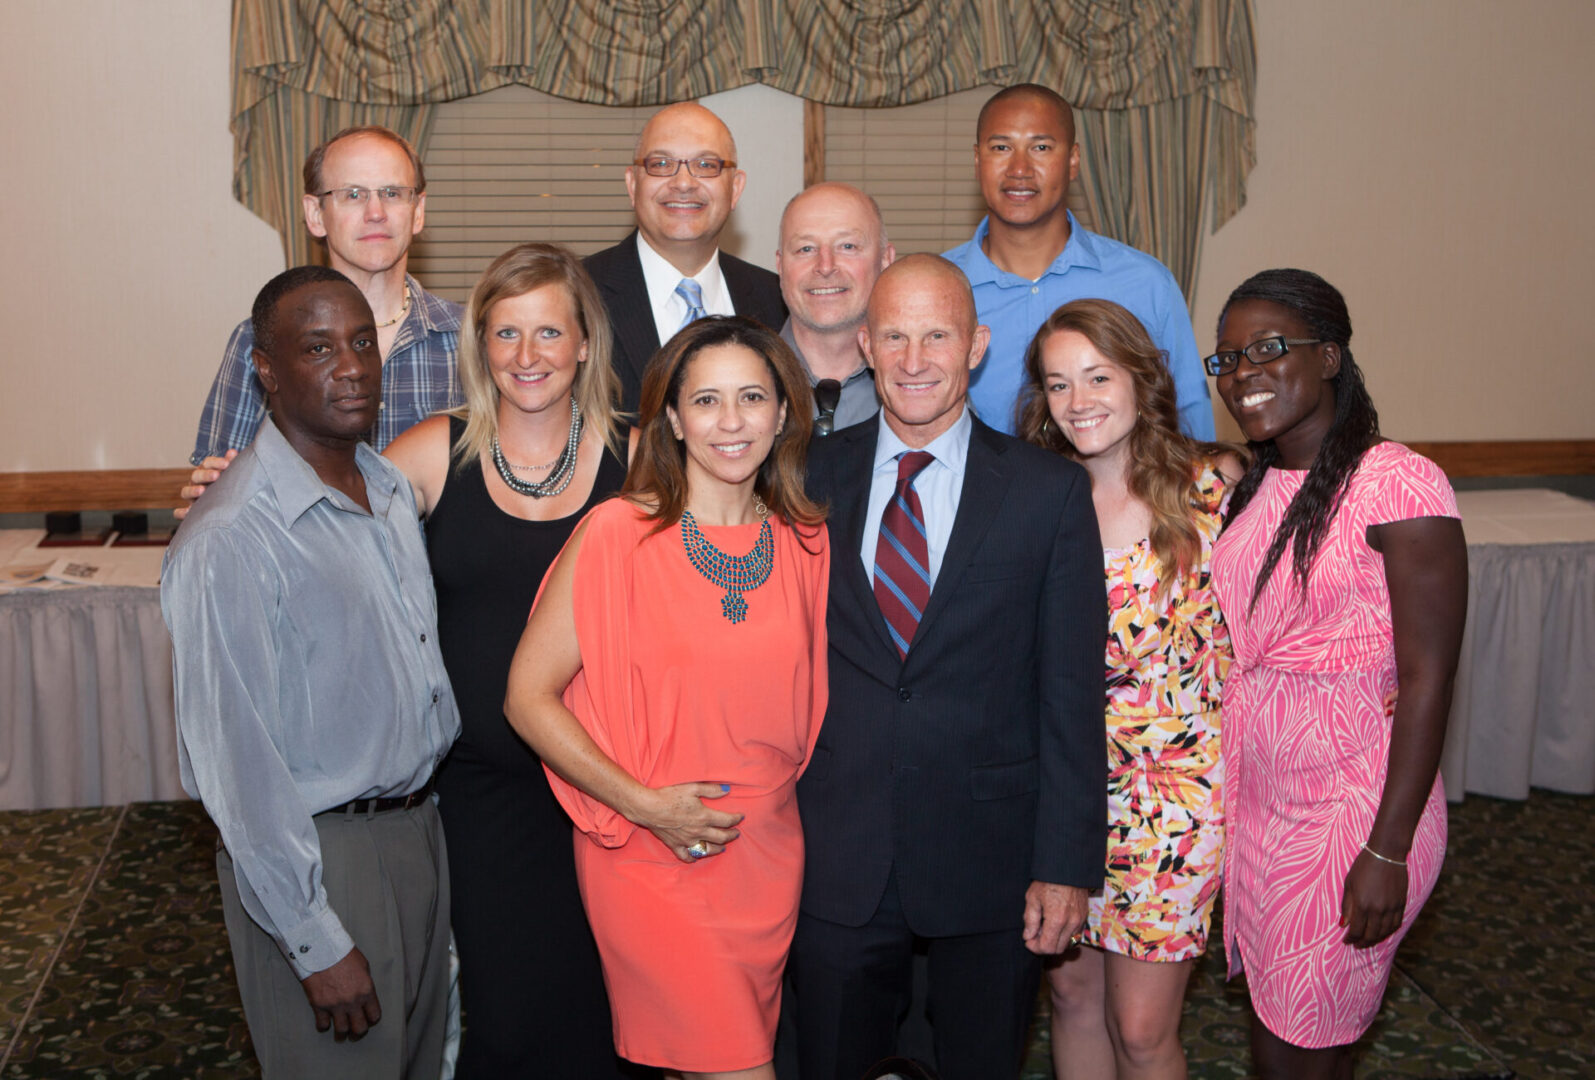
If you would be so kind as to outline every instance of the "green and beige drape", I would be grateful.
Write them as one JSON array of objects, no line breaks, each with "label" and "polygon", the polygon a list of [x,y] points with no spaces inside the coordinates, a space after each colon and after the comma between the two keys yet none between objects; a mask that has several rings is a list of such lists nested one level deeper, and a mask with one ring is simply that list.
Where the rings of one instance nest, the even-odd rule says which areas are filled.
[{"label": "green and beige drape", "polygon": [[379,123],[406,134],[423,152],[434,104],[513,83],[596,105],[652,105],[693,98],[756,82],[832,106],[904,105],[975,87],[1033,81],[1052,86],[1077,107],[1078,135],[1088,162],[1087,194],[1101,231],[1159,256],[1189,293],[1195,276],[1204,202],[1210,200],[1215,228],[1241,208],[1253,155],[1254,54],[1250,0],[648,0],[233,0],[235,197],[281,232],[291,264],[311,260],[310,239],[299,224],[300,164],[318,142],[350,123]]}]

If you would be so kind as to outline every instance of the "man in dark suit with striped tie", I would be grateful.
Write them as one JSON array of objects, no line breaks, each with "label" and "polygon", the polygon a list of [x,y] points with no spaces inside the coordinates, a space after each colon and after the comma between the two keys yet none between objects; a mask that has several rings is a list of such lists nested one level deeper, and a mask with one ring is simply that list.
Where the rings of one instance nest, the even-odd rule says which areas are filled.
[{"label": "man in dark suit with striped tie", "polygon": [[664,107],[649,120],[638,138],[625,181],[639,227],[618,244],[587,257],[585,265],[600,290],[610,318],[614,341],[613,367],[622,384],[622,409],[637,410],[643,370],[657,349],[687,323],[706,314],[747,315],[778,331],[787,316],[776,274],[718,250],[719,237],[741,195],[747,177],[737,166],[735,144],[725,124],[711,111],[693,102]]},{"label": "man in dark suit with striped tie", "polygon": [[935,255],[899,259],[877,281],[860,337],[883,405],[880,415],[813,444],[809,493],[829,503],[833,557],[828,610],[830,706],[798,795],[808,849],[802,906],[790,962],[802,1080],[853,1080],[896,1049],[898,1026],[909,1007],[914,950],[925,947],[937,1066],[945,1080],[996,1080],[1018,1074],[1042,956],[1061,952],[1086,918],[1086,895],[1103,881],[1106,840],[1106,760],[1103,729],[1106,610],[1100,542],[1087,475],[1078,465],[992,430],[967,408],[968,381],[988,342],[967,283],[956,267]]}]

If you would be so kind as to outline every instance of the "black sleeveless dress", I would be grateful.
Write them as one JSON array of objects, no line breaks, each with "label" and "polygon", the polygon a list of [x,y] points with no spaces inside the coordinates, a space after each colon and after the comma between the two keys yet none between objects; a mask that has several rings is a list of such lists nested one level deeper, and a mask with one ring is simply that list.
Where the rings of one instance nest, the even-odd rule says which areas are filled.
[{"label": "black sleeveless dress", "polygon": [[[461,1080],[530,1077],[620,1077],[637,1075],[615,1056],[608,999],[575,878],[571,822],[553,796],[540,761],[512,730],[502,712],[509,667],[543,576],[585,512],[621,488],[626,467],[606,450],[586,505],[567,518],[539,523],[513,518],[493,504],[478,461],[457,474],[451,466],[443,492],[426,522],[429,557],[437,593],[440,645],[461,714],[462,734],[438,773],[439,806],[448,846],[453,928],[460,959],[464,1032],[456,1075]],[[464,421],[450,418],[450,444],[459,438]]]}]

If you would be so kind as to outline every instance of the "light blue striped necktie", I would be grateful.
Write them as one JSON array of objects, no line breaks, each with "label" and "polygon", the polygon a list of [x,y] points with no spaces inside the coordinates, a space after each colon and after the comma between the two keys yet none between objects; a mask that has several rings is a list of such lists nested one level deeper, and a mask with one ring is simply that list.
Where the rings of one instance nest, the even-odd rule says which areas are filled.
[{"label": "light blue striped necktie", "polygon": [[680,296],[687,305],[688,311],[678,330],[682,329],[694,322],[705,317],[707,313],[703,306],[702,288],[695,280],[689,278],[683,278],[674,291],[676,296]]}]

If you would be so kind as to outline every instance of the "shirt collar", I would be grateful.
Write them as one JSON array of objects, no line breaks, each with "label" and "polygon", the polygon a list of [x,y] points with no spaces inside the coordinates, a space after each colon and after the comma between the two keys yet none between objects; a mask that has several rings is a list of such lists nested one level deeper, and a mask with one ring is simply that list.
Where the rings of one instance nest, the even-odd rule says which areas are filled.
[{"label": "shirt collar", "polygon": [[405,279],[411,298],[410,307],[399,327],[389,351],[390,356],[432,333],[459,331],[461,319],[461,308],[426,291],[412,275],[407,274]]},{"label": "shirt collar", "polygon": [[[342,493],[330,488],[288,442],[268,413],[259,430],[253,449],[275,498],[276,505],[285,527],[290,528],[311,508],[324,499],[334,502],[340,509],[355,510],[354,504]],[[365,480],[373,517],[385,519],[397,489],[396,471],[385,467],[383,460],[365,442],[356,445],[356,463]]]},{"label": "shirt collar", "polygon": [[[1065,210],[1071,231],[1065,247],[1048,267],[1047,274],[1062,274],[1072,267],[1100,269],[1101,260],[1094,235],[1081,227],[1071,211]],[[978,225],[973,239],[966,274],[972,286],[984,283],[996,283],[1000,285],[1031,284],[1029,280],[1002,270],[986,254],[984,244],[989,233],[989,214]]]},{"label": "shirt collar", "polygon": [[[780,336],[789,346],[797,358],[805,373],[811,386],[817,385],[818,380],[797,342],[792,329],[792,320],[789,315],[780,332]],[[874,377],[867,364],[861,362],[860,367],[841,381],[844,385],[853,381],[862,375],[867,374]]]},{"label": "shirt collar", "polygon": [[877,444],[873,467],[878,472],[886,462],[892,462],[903,453],[916,449],[928,452],[939,462],[956,472],[961,472],[965,463],[973,424],[971,412],[966,401],[960,416],[949,429],[923,448],[913,448],[904,443],[891,428],[883,412],[880,417]]},{"label": "shirt collar", "polygon": [[460,306],[430,293],[411,275],[406,274],[406,282],[412,293],[412,316],[417,316],[428,332],[449,331],[458,331],[461,323],[462,310]]},{"label": "shirt collar", "polygon": [[716,248],[706,265],[692,275],[684,275],[663,256],[650,246],[639,230],[637,234],[637,247],[651,306],[656,310],[669,300],[684,277],[689,276],[700,285],[706,299],[724,292],[723,278]]}]

